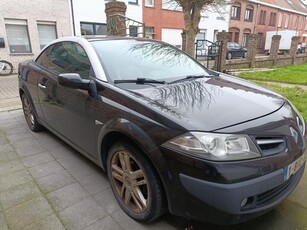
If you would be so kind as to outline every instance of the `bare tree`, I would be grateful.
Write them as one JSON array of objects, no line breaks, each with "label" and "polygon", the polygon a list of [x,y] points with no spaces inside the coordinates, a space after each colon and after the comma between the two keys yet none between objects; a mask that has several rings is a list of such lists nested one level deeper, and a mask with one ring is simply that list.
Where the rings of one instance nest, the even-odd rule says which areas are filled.
[{"label": "bare tree", "polygon": [[219,6],[223,6],[229,1],[225,0],[171,0],[168,2],[176,2],[182,9],[184,15],[185,29],[183,30],[182,37],[182,50],[189,54],[189,55],[194,56],[195,48],[195,38],[199,31],[199,27],[198,27],[201,17],[201,13],[203,9],[207,6],[209,6],[213,8],[217,8]]}]

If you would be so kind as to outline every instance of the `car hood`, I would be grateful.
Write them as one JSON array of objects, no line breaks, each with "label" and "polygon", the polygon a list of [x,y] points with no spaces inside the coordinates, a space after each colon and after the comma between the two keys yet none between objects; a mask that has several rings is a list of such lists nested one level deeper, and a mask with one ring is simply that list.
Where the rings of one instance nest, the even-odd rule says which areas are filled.
[{"label": "car hood", "polygon": [[226,75],[222,75],[218,77],[205,78],[194,80],[188,80],[177,83],[164,85],[150,88],[146,88],[131,90],[130,92],[144,103],[154,110],[179,124],[189,130],[212,131],[242,123],[262,117],[272,113],[281,108],[285,101],[283,97],[267,89],[246,81],[241,80],[237,78]]}]

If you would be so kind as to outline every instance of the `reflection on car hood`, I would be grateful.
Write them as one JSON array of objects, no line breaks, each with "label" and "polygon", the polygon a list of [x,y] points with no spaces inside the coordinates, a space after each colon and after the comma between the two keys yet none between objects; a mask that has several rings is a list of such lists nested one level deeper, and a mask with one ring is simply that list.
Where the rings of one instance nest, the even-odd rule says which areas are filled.
[{"label": "reflection on car hood", "polygon": [[279,109],[284,103],[284,98],[277,94],[269,90],[248,82],[232,77],[225,75],[218,77],[184,81],[179,83],[166,85],[143,89],[138,89],[130,91],[146,104],[168,117],[177,120],[179,119],[181,124],[188,129],[208,131],[211,131],[234,125],[255,119],[269,114]]}]

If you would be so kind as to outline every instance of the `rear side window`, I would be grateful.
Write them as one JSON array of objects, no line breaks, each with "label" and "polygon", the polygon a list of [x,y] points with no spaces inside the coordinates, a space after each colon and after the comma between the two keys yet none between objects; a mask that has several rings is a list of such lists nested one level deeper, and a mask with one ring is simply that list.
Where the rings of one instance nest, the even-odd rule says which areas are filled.
[{"label": "rear side window", "polygon": [[79,44],[71,42],[62,42],[54,44],[49,47],[40,55],[36,61],[37,64],[46,70],[56,75],[63,73],[78,73],[81,77],[81,78],[85,79],[89,78],[90,69],[91,67],[89,59],[85,51]]}]

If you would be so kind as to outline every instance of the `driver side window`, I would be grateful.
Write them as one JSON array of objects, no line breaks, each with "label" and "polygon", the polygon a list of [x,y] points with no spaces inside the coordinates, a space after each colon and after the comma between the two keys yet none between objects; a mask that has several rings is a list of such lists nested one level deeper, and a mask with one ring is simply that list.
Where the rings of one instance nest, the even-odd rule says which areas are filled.
[{"label": "driver side window", "polygon": [[85,51],[79,44],[71,42],[64,42],[62,43],[57,43],[46,49],[37,60],[37,64],[42,66],[45,69],[57,75],[64,73],[77,73],[84,79],[88,79],[91,67],[89,59]]}]

